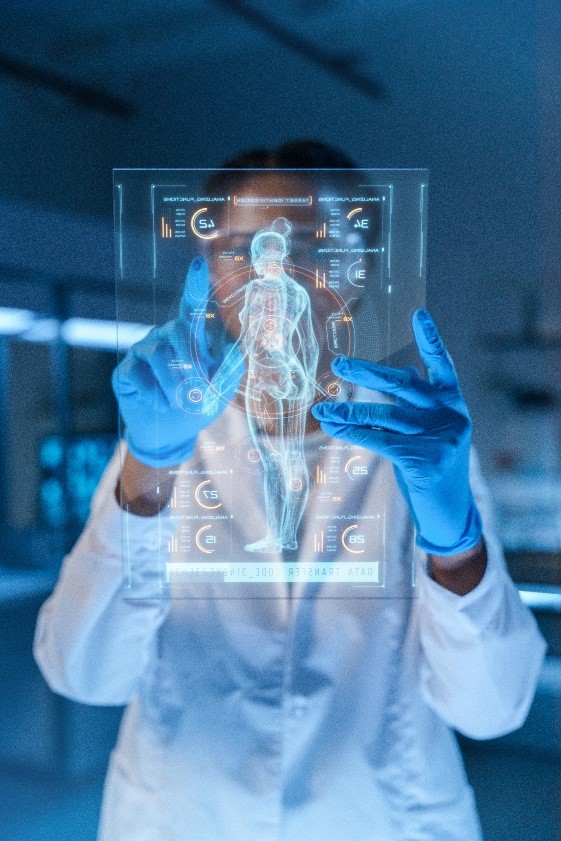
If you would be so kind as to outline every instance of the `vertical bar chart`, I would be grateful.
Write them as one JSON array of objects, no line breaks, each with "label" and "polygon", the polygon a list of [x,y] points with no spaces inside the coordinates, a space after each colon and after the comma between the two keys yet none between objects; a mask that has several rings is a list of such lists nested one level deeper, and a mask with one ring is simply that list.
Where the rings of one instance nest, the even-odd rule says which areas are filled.
[{"label": "vertical bar chart", "polygon": [[324,553],[324,532],[323,530],[318,534],[314,534],[314,552],[319,553]]},{"label": "vertical bar chart", "polygon": [[161,218],[161,234],[162,238],[173,238],[173,230],[163,215]]}]

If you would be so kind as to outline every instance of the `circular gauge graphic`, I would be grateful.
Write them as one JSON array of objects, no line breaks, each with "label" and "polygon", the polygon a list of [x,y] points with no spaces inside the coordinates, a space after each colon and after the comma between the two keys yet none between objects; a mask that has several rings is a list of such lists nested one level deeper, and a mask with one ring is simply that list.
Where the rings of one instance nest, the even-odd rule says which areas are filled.
[{"label": "circular gauge graphic", "polygon": [[213,554],[216,550],[216,535],[213,533],[211,525],[207,525],[200,528],[195,535],[195,542],[197,549],[206,554]]},{"label": "circular gauge graphic", "polygon": [[341,383],[337,381],[333,381],[328,384],[326,389],[330,397],[336,398],[340,396],[342,392],[342,387]]},{"label": "circular gauge graphic", "polygon": [[202,207],[192,214],[190,222],[190,226],[193,233],[199,238],[205,240],[213,239],[218,236],[216,223],[209,211],[208,207]]},{"label": "circular gauge graphic", "polygon": [[222,502],[219,497],[218,491],[213,487],[210,479],[199,483],[195,490],[195,500],[199,506],[207,510],[214,510],[219,508],[222,506]]},{"label": "circular gauge graphic", "polygon": [[368,477],[368,467],[362,455],[357,455],[348,459],[344,467],[344,471],[347,477],[352,481],[362,478]]},{"label": "circular gauge graphic", "polygon": [[365,539],[364,534],[358,532],[358,524],[353,524],[344,530],[341,536],[341,542],[344,549],[351,554],[361,554],[365,552],[364,545]]},{"label": "circular gauge graphic", "polygon": [[275,332],[269,332],[264,335],[261,341],[262,346],[267,350],[272,352],[281,350],[282,346],[282,334]]},{"label": "circular gauge graphic", "polygon": [[365,287],[366,283],[366,271],[365,264],[362,258],[352,263],[347,270],[347,280],[355,287],[361,289]]},{"label": "circular gauge graphic", "polygon": [[236,447],[235,454],[237,464],[246,472],[259,475],[262,473],[261,455],[251,440],[248,439]]},{"label": "circular gauge graphic", "polygon": [[283,270],[279,263],[270,263],[267,267],[267,273],[269,277],[277,278],[281,276]]},{"label": "circular gauge graphic", "polygon": [[327,372],[319,377],[317,390],[323,399],[340,402],[352,399],[354,388],[353,384],[341,379],[337,377],[331,372]]},{"label": "circular gauge graphic", "polygon": [[188,413],[195,414],[202,412],[202,403],[207,386],[203,379],[196,377],[192,377],[183,381],[176,389],[176,401],[180,408]]}]

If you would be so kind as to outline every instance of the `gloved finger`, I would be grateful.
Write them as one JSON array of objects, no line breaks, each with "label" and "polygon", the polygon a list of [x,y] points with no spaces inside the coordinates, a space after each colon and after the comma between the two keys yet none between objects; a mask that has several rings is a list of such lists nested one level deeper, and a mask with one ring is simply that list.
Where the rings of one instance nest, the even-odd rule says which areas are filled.
[{"label": "gloved finger", "polygon": [[417,366],[411,364],[404,366],[403,370],[409,372],[411,375],[412,379],[418,378],[423,381],[423,377]]},{"label": "gloved finger", "polygon": [[458,381],[456,372],[451,358],[438,331],[430,314],[425,309],[417,309],[413,316],[412,325],[415,338],[420,355],[427,369],[430,383],[451,388],[458,387]]},{"label": "gloved finger", "polygon": [[210,277],[207,263],[202,257],[198,256],[193,259],[188,269],[181,300],[179,310],[180,317],[189,320],[192,315],[193,311],[198,311],[202,308],[206,308],[210,286]]},{"label": "gloved finger", "polygon": [[363,447],[384,457],[396,464],[399,460],[403,443],[402,435],[382,430],[367,429],[366,427],[357,427],[342,423],[321,422],[320,426],[324,433],[347,443]]},{"label": "gloved finger", "polygon": [[120,408],[125,409],[129,404],[134,411],[134,405],[140,401],[146,405],[158,402],[169,403],[159,382],[147,360],[136,360],[128,355],[114,370],[112,376],[112,387]]},{"label": "gloved finger", "polygon": [[434,405],[434,398],[428,384],[409,369],[394,368],[377,364],[366,360],[340,356],[335,358],[331,364],[332,371],[339,377],[355,384],[390,395],[413,406],[426,408]]},{"label": "gloved finger", "polygon": [[311,412],[320,421],[343,424],[350,426],[381,429],[409,435],[423,434],[426,430],[419,412],[400,406],[370,403],[350,402],[324,402],[313,405]]},{"label": "gloved finger", "polygon": [[189,322],[179,318],[173,322],[168,334],[163,338],[161,352],[158,357],[161,361],[167,357],[167,364],[176,372],[181,369],[185,375],[190,370],[207,380],[215,366],[215,362],[208,348],[205,331],[205,317],[204,312],[200,317],[196,315],[193,321]]},{"label": "gloved finger", "polygon": [[183,330],[175,320],[155,328],[140,342],[133,346],[121,364],[121,368],[140,389],[147,387],[151,377],[156,382],[168,401],[172,401],[172,396],[180,383],[189,375],[189,370],[193,368],[190,351]]},{"label": "gloved finger", "polygon": [[184,329],[187,334],[187,339],[191,341],[202,368],[206,369],[211,362],[211,357],[208,349],[206,337],[206,311],[209,299],[210,283],[210,276],[208,266],[205,260],[200,256],[193,259],[189,267],[179,308],[179,319],[178,330]]}]

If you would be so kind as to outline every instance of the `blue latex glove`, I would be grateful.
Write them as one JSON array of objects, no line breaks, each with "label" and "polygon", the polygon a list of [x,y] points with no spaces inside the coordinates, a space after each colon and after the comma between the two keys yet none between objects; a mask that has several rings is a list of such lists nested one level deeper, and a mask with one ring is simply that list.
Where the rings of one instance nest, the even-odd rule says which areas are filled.
[{"label": "blue latex glove", "polygon": [[405,498],[417,530],[417,545],[431,554],[448,555],[459,553],[475,546],[481,538],[482,523],[469,486],[469,455],[472,424],[451,359],[429,313],[418,309],[413,316],[412,327],[419,351],[428,373],[428,382],[414,366],[396,369],[352,358],[338,357],[332,362],[332,369],[338,377],[391,396],[395,401],[391,404],[348,402],[321,402],[312,407],[312,412],[328,435],[365,447],[389,459],[393,464],[399,486]]},{"label": "blue latex glove", "polygon": [[146,337],[132,347],[113,373],[112,384],[126,428],[124,436],[130,451],[138,460],[152,467],[168,467],[181,463],[193,454],[198,433],[216,419],[235,392],[245,370],[243,358],[236,347],[227,346],[223,354],[236,355],[235,364],[231,364],[229,380],[225,383],[211,413],[202,413],[204,394],[210,380],[220,365],[220,361],[215,361],[208,350],[205,333],[206,311],[210,282],[208,268],[204,260],[197,256],[189,267],[177,318],[152,330]]}]

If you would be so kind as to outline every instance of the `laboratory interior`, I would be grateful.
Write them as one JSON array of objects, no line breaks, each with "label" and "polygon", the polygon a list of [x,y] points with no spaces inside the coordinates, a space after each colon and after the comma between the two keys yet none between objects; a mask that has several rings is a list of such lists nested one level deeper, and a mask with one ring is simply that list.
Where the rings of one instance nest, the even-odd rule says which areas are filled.
[{"label": "laboratory interior", "polygon": [[511,577],[548,643],[529,715],[521,727],[497,738],[475,739],[456,733],[477,805],[485,841],[551,841],[561,838],[561,63],[561,10],[557,0],[279,0],[169,0],[165,3],[119,0],[19,0],[0,9],[0,95],[2,106],[0,189],[0,684],[0,841],[95,841],[105,774],[123,711],[122,707],[79,703],[51,692],[34,659],[32,647],[38,611],[55,586],[62,562],[88,519],[92,494],[118,440],[118,410],[110,379],[119,357],[149,329],[144,317],[151,286],[129,277],[117,346],[113,168],[213,168],[246,149],[273,147],[303,137],[340,148],[361,167],[429,170],[425,300],[452,356],[473,421],[473,439],[491,495],[495,522]]}]

